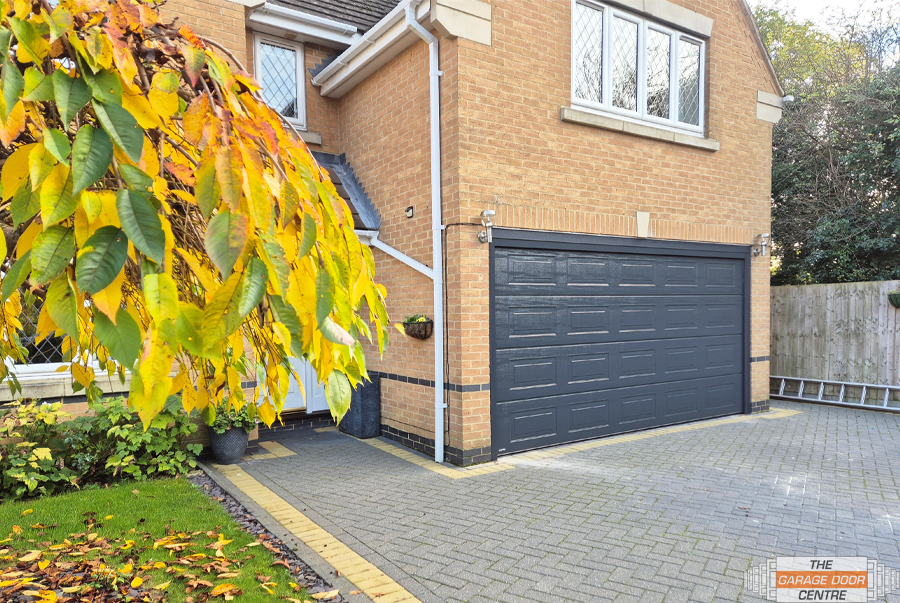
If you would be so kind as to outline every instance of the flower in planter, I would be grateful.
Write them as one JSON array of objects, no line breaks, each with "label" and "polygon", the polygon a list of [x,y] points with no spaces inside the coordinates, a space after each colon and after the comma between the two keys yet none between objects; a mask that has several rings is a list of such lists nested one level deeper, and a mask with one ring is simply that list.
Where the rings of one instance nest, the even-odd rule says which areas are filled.
[{"label": "flower in planter", "polygon": [[426,315],[418,314],[414,314],[405,318],[403,322],[408,324],[409,323],[422,323],[427,321],[430,319]]}]

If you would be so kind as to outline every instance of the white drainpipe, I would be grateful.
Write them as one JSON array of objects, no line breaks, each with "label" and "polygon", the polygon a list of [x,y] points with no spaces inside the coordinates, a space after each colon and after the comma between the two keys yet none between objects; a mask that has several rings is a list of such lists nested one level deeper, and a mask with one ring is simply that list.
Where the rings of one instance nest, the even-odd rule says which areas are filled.
[{"label": "white drainpipe", "polygon": [[444,462],[444,411],[446,407],[444,400],[444,356],[443,283],[442,250],[441,181],[440,118],[439,78],[443,74],[439,69],[439,51],[437,38],[418,23],[415,14],[415,9],[419,2],[415,0],[406,6],[406,26],[428,44],[430,53],[430,122],[431,156],[432,227],[433,243],[432,258],[434,303],[435,387],[435,462]]}]

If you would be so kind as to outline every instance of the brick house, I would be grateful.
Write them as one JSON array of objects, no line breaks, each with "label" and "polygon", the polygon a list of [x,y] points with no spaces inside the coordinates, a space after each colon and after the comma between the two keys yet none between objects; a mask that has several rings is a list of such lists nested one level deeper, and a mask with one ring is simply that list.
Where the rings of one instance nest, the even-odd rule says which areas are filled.
[{"label": "brick house", "polygon": [[[383,435],[441,459],[466,466],[512,452],[639,429],[768,408],[769,263],[751,252],[769,230],[771,131],[781,114],[781,91],[745,0],[260,0],[177,0],[164,7],[170,16],[228,47],[265,88],[267,100],[291,119],[354,208],[357,230],[374,252],[393,321],[417,313],[437,318],[434,336],[424,341],[394,335],[383,358],[370,348],[369,369],[380,377]],[[294,405],[309,412],[324,408],[320,390],[304,402],[296,392]]]}]

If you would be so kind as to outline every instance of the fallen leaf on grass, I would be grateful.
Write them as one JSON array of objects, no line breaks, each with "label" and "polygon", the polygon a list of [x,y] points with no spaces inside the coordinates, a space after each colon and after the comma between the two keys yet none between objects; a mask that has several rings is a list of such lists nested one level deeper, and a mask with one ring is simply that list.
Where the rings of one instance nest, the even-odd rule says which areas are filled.
[{"label": "fallen leaf on grass", "polygon": [[131,582],[131,586],[132,588],[136,588],[140,587],[143,583],[143,578],[139,577],[135,577]]},{"label": "fallen leaf on grass", "polygon": [[211,591],[210,596],[215,597],[229,593],[239,588],[235,585],[230,583],[224,583],[217,586]]},{"label": "fallen leaf on grass", "polygon": [[331,599],[336,597],[339,593],[339,589],[336,590],[317,593],[309,595],[314,599],[319,600]]},{"label": "fallen leaf on grass", "polygon": [[23,516],[25,516],[29,514],[33,513],[33,509],[27,509],[20,514]]},{"label": "fallen leaf on grass", "polygon": [[13,525],[12,528],[13,533],[19,535],[23,533],[23,531],[21,527],[17,525]]},{"label": "fallen leaf on grass", "polygon": [[19,562],[31,562],[36,560],[41,557],[41,551],[31,551],[30,553],[24,556],[19,558]]},{"label": "fallen leaf on grass", "polygon": [[171,583],[171,581],[167,581],[154,586],[153,589],[156,590],[164,591]]}]

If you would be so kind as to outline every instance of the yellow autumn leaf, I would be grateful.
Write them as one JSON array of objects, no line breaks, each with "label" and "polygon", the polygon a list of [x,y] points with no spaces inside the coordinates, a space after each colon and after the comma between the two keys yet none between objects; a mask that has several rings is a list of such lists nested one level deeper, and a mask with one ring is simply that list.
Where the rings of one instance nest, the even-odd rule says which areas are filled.
[{"label": "yellow autumn leaf", "polygon": [[236,585],[229,583],[224,583],[216,586],[213,589],[210,593],[210,597],[216,597],[230,592],[237,589]]},{"label": "yellow autumn leaf", "polygon": [[163,562],[155,562],[153,566],[154,569],[164,569],[166,566],[167,565]]},{"label": "yellow autumn leaf", "polygon": [[19,238],[16,245],[16,257],[21,258],[26,252],[31,250],[35,237],[42,231],[42,227],[36,220],[28,226]]},{"label": "yellow autumn leaf", "polygon": [[171,581],[167,581],[161,583],[154,586],[153,585],[153,590],[155,590],[164,591],[171,583]]},{"label": "yellow autumn leaf", "polygon": [[25,509],[21,514],[21,516],[25,516],[29,514],[33,513],[33,509]]},{"label": "yellow autumn leaf", "polygon": [[115,278],[112,283],[102,290],[92,295],[93,300],[98,309],[110,319],[115,325],[116,319],[116,315],[123,299],[123,293],[122,288],[125,282],[125,271],[120,271]]},{"label": "yellow autumn leaf", "polygon": [[165,119],[170,117],[178,111],[179,105],[177,93],[178,85],[179,81],[177,76],[174,72],[166,70],[158,72],[154,75],[148,97],[149,103],[158,115]]},{"label": "yellow autumn leaf", "polygon": [[34,456],[39,460],[52,460],[52,454],[50,448],[35,448],[33,451]]},{"label": "yellow autumn leaf", "polygon": [[33,551],[18,559],[21,562],[31,562],[36,560],[40,558],[42,554],[41,551]]},{"label": "yellow autumn leaf", "polygon": [[113,518],[113,515],[108,515],[104,517],[104,520],[107,521]]},{"label": "yellow autumn leaf", "polygon": [[309,595],[314,599],[319,600],[323,600],[335,598],[339,593],[339,588],[334,590],[312,594]]},{"label": "yellow autumn leaf", "polygon": [[132,588],[136,588],[140,587],[143,583],[144,582],[143,578],[139,577],[135,577],[130,583]]},{"label": "yellow autumn leaf", "polygon": [[122,106],[132,114],[142,128],[147,129],[152,129],[162,127],[162,122],[159,116],[147,98],[140,94],[130,94],[127,92],[123,95]]},{"label": "yellow autumn leaf", "polygon": [[22,146],[16,149],[6,160],[2,167],[2,172],[0,172],[0,184],[2,184],[2,199],[5,200],[11,198],[22,182],[29,174],[29,157],[31,152],[35,147],[37,143],[30,143]]},{"label": "yellow autumn leaf", "polygon": [[38,562],[38,568],[42,571],[44,570],[50,565],[51,561],[49,560],[43,560]]}]

